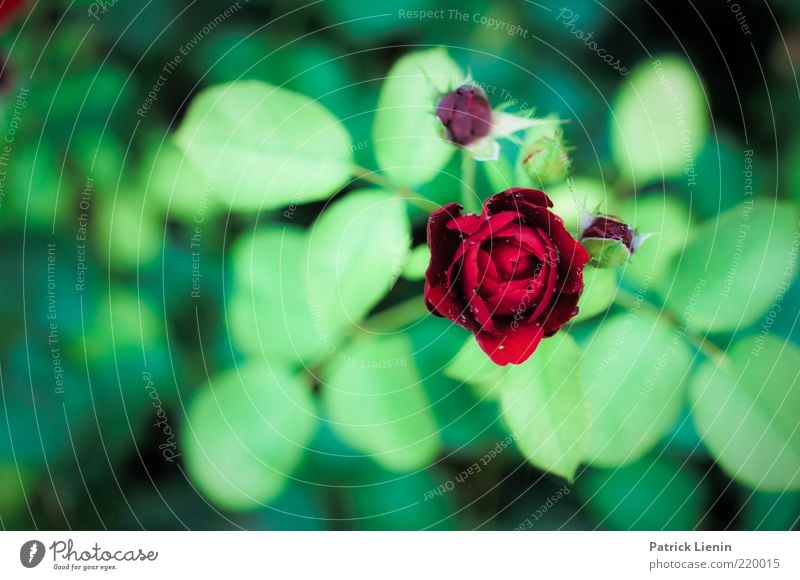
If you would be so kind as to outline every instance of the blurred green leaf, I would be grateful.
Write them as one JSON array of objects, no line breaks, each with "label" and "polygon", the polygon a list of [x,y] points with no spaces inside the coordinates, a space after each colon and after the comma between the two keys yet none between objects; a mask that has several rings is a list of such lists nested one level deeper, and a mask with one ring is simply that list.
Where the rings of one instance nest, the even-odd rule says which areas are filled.
[{"label": "blurred green leaf", "polygon": [[407,263],[402,272],[402,276],[408,280],[414,281],[423,280],[430,260],[430,251],[427,244],[421,244],[412,249]]},{"label": "blurred green leaf", "polygon": [[683,249],[692,229],[692,221],[687,208],[681,201],[663,195],[639,197],[621,205],[619,209],[621,216],[641,234],[653,234],[642,245],[638,247],[628,262],[621,270],[623,277],[641,284],[647,282],[649,287],[655,279],[665,281],[664,286],[668,288],[673,280],[665,280],[670,271],[669,263],[674,256]]},{"label": "blurred green leaf", "polygon": [[800,429],[798,425],[798,410],[800,406],[800,349],[775,337],[759,338],[755,341],[745,340],[735,343],[728,353],[729,365],[716,365],[710,362],[703,365],[692,380],[690,390],[693,419],[702,438],[721,467],[731,476],[747,486],[764,491],[800,490]]},{"label": "blurred green leaf", "polygon": [[231,26],[217,30],[198,45],[189,61],[189,65],[196,69],[194,74],[209,83],[218,84],[249,80],[272,82],[278,84],[282,82],[280,76],[273,73],[286,74],[286,63],[275,63],[282,56],[279,47],[258,31],[248,28],[238,28]]},{"label": "blurred green leaf", "polygon": [[322,389],[324,405],[333,429],[350,446],[370,456],[387,469],[397,472],[409,472],[426,466],[434,460],[440,449],[438,429],[429,403],[425,395],[419,373],[415,367],[408,339],[399,334],[358,341],[340,351],[323,374],[324,379]]},{"label": "blurred green leaf", "polygon": [[790,146],[785,149],[784,159],[782,172],[783,178],[782,182],[784,191],[795,200],[800,202],[800,136],[795,136]]},{"label": "blurred green leaf", "polygon": [[644,459],[627,466],[613,469],[589,469],[577,479],[576,488],[595,516],[601,529],[624,530],[694,530],[702,517],[707,495],[703,480],[689,466],[674,464],[664,459]]},{"label": "blurred green leaf", "polygon": [[501,384],[508,370],[495,364],[481,349],[474,337],[470,336],[460,351],[446,367],[445,374],[450,377],[470,385],[474,389],[476,397],[494,399],[500,398]]},{"label": "blurred green leaf", "polygon": [[442,47],[405,55],[393,66],[386,77],[381,91],[373,129],[373,137],[376,157],[379,165],[394,183],[412,187],[431,180],[442,168],[457,149],[443,138],[443,129],[435,116],[436,94],[445,92],[464,80],[464,74]]},{"label": "blurred green leaf", "polygon": [[59,68],[51,78],[35,83],[31,90],[28,109],[30,116],[26,116],[26,123],[37,126],[46,133],[46,138],[52,145],[59,144],[66,147],[77,134],[86,133],[96,138],[98,134],[110,130],[119,131],[135,117],[132,105],[136,89],[137,77],[130,74],[128,69],[111,61],[104,63],[92,63],[83,71],[75,71],[65,74],[65,69]]},{"label": "blurred green leaf", "polygon": [[796,273],[797,252],[793,245],[797,235],[800,216],[797,206],[784,202],[775,203],[770,199],[756,198],[753,204],[746,204],[730,210],[715,220],[710,220],[695,229],[685,250],[673,258],[670,275],[657,280],[657,286],[671,311],[681,318],[689,329],[707,330],[715,332],[731,331],[753,323],[775,302],[780,289],[791,282]]},{"label": "blurred green leaf", "polygon": [[94,196],[95,210],[92,216],[93,231],[97,233],[92,238],[101,254],[108,262],[112,270],[137,269],[154,261],[161,250],[164,222],[150,212],[146,206],[144,197],[137,191],[125,186],[117,191]]},{"label": "blurred green leaf", "polygon": [[586,342],[581,368],[591,420],[590,432],[586,439],[588,462],[598,466],[616,466],[629,463],[644,455],[671,428],[680,412],[684,394],[683,385],[692,363],[692,355],[677,328],[673,328],[661,318],[654,318],[646,312],[632,309],[628,313],[607,319]]},{"label": "blurred green leaf", "polygon": [[319,324],[310,308],[306,291],[306,260],[307,244],[304,232],[290,228],[270,227],[243,234],[230,251],[230,262],[233,275],[233,291],[230,297],[229,328],[236,345],[247,354],[266,357],[270,360],[281,360],[291,364],[299,360],[309,360],[333,344]]},{"label": "blurred green leaf", "polygon": [[693,215],[705,218],[712,217],[731,208],[740,202],[743,191],[762,191],[763,176],[770,171],[761,171],[759,160],[753,160],[753,152],[747,153],[748,147],[741,139],[733,137],[723,129],[715,138],[711,134],[696,157],[696,179],[680,178],[673,181],[673,185],[678,187],[691,205]]},{"label": "blurred green leaf", "polygon": [[381,470],[374,469],[369,472],[370,477],[364,477],[367,473],[362,472],[362,479],[357,486],[346,488],[344,492],[346,503],[356,521],[351,524],[353,528],[364,530],[449,530],[456,529],[456,522],[453,516],[453,498],[446,495],[434,497],[426,501],[424,495],[437,488],[443,483],[429,471],[420,471],[399,477],[395,474]]},{"label": "blurred green leaf", "polygon": [[61,161],[48,141],[44,141],[40,143],[24,144],[14,150],[7,176],[3,173],[0,185],[3,194],[2,207],[2,221],[8,226],[24,223],[27,227],[49,232],[55,227],[71,220],[72,206],[75,197],[72,177],[67,171],[62,172]]},{"label": "blurred green leaf", "polygon": [[614,301],[618,288],[617,275],[615,269],[605,269],[588,266],[583,271],[584,285],[584,290],[579,300],[579,313],[572,321],[579,322],[591,318],[607,310]]},{"label": "blurred green leaf", "polygon": [[0,489],[0,520],[4,525],[4,529],[9,530],[7,522],[11,521],[12,517],[23,511],[26,506],[26,489],[31,487],[31,475],[27,470],[16,465],[10,461],[0,461],[0,480],[4,481]]},{"label": "blurred green leaf", "polygon": [[335,333],[359,322],[389,291],[406,265],[410,250],[410,224],[402,200],[383,190],[363,190],[348,195],[325,210],[309,231],[307,263],[308,289],[312,314],[327,331]]},{"label": "blurred green leaf", "polygon": [[785,493],[773,494],[761,492],[749,492],[745,499],[742,517],[744,521],[742,528],[746,530],[766,530],[785,531],[795,529],[800,525],[800,493]]},{"label": "blurred green leaf", "polygon": [[276,498],[300,462],[311,439],[317,422],[310,386],[298,377],[275,365],[268,367],[252,363],[213,378],[208,386],[202,389],[190,406],[181,432],[182,446],[186,468],[191,478],[206,497],[222,508],[236,511],[253,509]]},{"label": "blurred green leaf", "polygon": [[417,18],[399,18],[398,14],[410,14],[417,10],[424,9],[431,6],[429,0],[387,0],[377,4],[353,2],[348,0],[330,0],[321,5],[328,22],[338,30],[345,32],[352,41],[372,46],[379,39],[395,34],[402,30],[416,28],[421,23]]},{"label": "blurred green leaf", "polygon": [[105,358],[112,359],[126,350],[141,352],[147,345],[151,345],[163,334],[163,326],[152,306],[144,297],[123,286],[114,284],[99,300],[99,306],[93,318],[89,319],[83,339],[77,354],[81,356],[84,351],[91,354],[95,361]]},{"label": "blurred green leaf", "polygon": [[533,465],[571,480],[583,457],[590,420],[579,374],[581,350],[572,338],[563,332],[541,342],[534,356],[522,365],[512,367],[502,381],[501,398],[504,419],[509,426],[518,446]]},{"label": "blurred green leaf", "polygon": [[638,64],[624,82],[614,101],[611,119],[611,142],[613,158],[621,173],[640,187],[649,180],[678,175],[693,161],[707,135],[709,123],[709,108],[704,90],[697,73],[687,61],[675,56],[664,56]]},{"label": "blurred green leaf", "polygon": [[130,163],[125,146],[116,135],[110,132],[99,134],[88,132],[78,132],[70,146],[69,153],[78,165],[83,181],[81,185],[85,187],[87,178],[91,178],[93,187],[105,191],[113,191],[117,189],[120,183],[125,183],[127,175],[123,175],[126,168],[126,162]]},{"label": "blurred green leaf", "polygon": [[161,139],[154,136],[150,140],[145,160],[141,165],[139,181],[147,193],[147,201],[170,219],[176,219],[191,223],[193,227],[207,221],[220,210],[211,194],[211,183],[206,181],[201,171],[188,161],[180,149],[169,139]]},{"label": "blurred green leaf", "polygon": [[[507,430],[500,419],[499,406],[495,399],[482,393],[476,384],[459,385],[460,380],[449,373],[447,363],[455,359],[464,344],[465,330],[446,319],[433,316],[426,316],[412,325],[403,332],[410,337],[415,361],[440,430],[441,439],[449,458],[459,457],[473,461],[476,455],[482,455],[507,436]],[[481,350],[479,361],[485,361],[499,370]],[[468,340],[475,343],[471,335]]]},{"label": "blurred green leaf", "polygon": [[327,198],[345,184],[351,174],[352,142],[346,130],[330,112],[308,97],[258,81],[242,81],[208,88],[194,99],[175,137],[177,143],[185,152],[192,163],[206,176],[219,200],[232,209],[247,210],[274,208],[293,205]]}]

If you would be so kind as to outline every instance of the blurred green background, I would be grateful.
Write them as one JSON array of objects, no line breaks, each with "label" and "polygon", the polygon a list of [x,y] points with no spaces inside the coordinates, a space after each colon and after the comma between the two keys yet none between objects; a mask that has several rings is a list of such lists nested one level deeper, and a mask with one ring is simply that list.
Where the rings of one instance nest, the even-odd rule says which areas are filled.
[{"label": "blurred green background", "polygon": [[[3,67],[0,100],[5,126],[0,151],[0,258],[4,273],[0,301],[0,526],[5,529],[793,529],[800,523],[800,360],[797,356],[800,286],[794,276],[800,179],[800,122],[795,59],[800,53],[800,5],[792,1],[702,2],[522,2],[393,0],[369,6],[346,0],[325,0],[306,5],[283,1],[51,1],[26,6],[0,31]],[[536,453],[511,440],[502,402],[471,378],[480,369],[448,367],[468,336],[445,320],[430,317],[342,351],[352,361],[391,361],[382,369],[353,363],[323,380],[312,362],[300,372],[259,341],[291,334],[301,349],[319,339],[314,312],[253,306],[286,299],[300,287],[301,230],[313,224],[329,203],[321,198],[289,210],[292,191],[280,207],[244,208],[218,194],[173,139],[195,97],[207,87],[236,80],[261,80],[313,98],[340,120],[352,139],[355,163],[377,171],[373,124],[383,82],[398,57],[438,46],[485,87],[492,103],[563,118],[579,196],[657,234],[648,253],[613,275],[591,274],[597,301],[571,329],[587,375],[601,367],[617,337],[611,390],[627,386],[598,403],[605,422],[632,428],[590,443],[572,482],[536,467]],[[338,428],[327,419],[352,415],[347,399],[326,401],[326,385],[362,383],[403,393],[408,384],[419,390],[376,406],[367,417],[402,427],[388,433]],[[649,62],[659,56],[669,70],[691,129],[691,158],[684,157],[668,95]],[[414,186],[417,194],[439,203],[459,200],[459,164],[455,156],[436,178]],[[514,153],[505,146],[503,160],[478,172],[479,197],[486,197],[514,178]],[[368,310],[377,314],[421,293],[419,278],[409,274],[376,298]],[[407,216],[413,246],[425,242],[425,213],[410,206]],[[633,73],[623,76],[574,31],[585,32]],[[566,183],[548,184],[566,219],[574,209]],[[371,184],[352,178],[335,192],[333,208],[356,198],[349,193]],[[758,199],[745,242],[738,241],[749,197]],[[655,345],[642,370],[629,355],[640,344]],[[224,486],[232,480],[254,494],[247,501]],[[444,10],[445,17],[402,16],[421,10]],[[630,308],[643,314],[622,334]],[[392,413],[405,405],[420,412],[398,418]],[[653,169],[648,145],[662,148]],[[562,7],[580,17],[567,26]],[[709,291],[692,299],[699,279]],[[661,328],[661,310],[675,325]],[[734,367],[755,351],[748,368]]]}]

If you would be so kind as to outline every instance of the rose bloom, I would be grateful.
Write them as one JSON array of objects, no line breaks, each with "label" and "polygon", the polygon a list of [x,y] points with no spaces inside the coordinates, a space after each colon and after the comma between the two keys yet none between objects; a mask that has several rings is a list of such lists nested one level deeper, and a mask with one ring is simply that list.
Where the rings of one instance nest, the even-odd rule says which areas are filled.
[{"label": "rose bloom", "polygon": [[588,253],[566,230],[560,217],[551,212],[552,202],[543,191],[514,187],[486,199],[481,215],[461,214],[461,205],[451,203],[434,212],[428,221],[428,242],[431,252],[431,260],[426,274],[425,299],[428,309],[435,315],[446,318],[474,333],[479,345],[496,365],[520,364],[530,357],[542,339],[555,333],[578,312],[577,304],[583,289],[583,269],[589,258]]}]

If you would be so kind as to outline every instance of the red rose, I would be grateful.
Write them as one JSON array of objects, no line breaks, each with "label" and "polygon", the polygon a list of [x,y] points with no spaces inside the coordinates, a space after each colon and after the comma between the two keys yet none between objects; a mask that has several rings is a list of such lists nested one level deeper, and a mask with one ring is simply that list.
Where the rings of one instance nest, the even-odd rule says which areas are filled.
[{"label": "red rose", "polygon": [[588,253],[566,230],[560,217],[551,212],[552,202],[545,193],[534,189],[512,188],[486,199],[481,216],[471,214],[461,215],[461,205],[451,203],[434,212],[429,219],[427,236],[432,257],[426,274],[425,295],[426,305],[433,314],[449,319],[474,333],[479,345],[497,365],[521,364],[533,353],[542,338],[553,335],[578,312],[577,304],[583,289],[583,269],[589,258]]}]

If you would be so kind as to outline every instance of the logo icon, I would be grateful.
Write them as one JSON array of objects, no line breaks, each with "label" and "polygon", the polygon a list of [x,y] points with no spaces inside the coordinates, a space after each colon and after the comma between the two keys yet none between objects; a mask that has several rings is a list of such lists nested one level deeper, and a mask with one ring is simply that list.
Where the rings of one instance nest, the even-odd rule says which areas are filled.
[{"label": "logo icon", "polygon": [[23,544],[20,550],[20,560],[23,566],[27,568],[33,568],[40,564],[45,555],[45,547],[43,543],[37,540],[29,540]]}]

